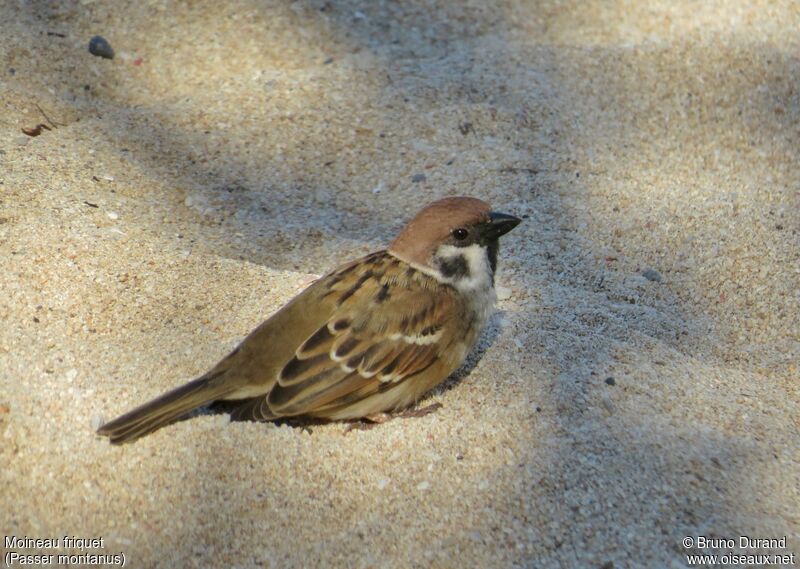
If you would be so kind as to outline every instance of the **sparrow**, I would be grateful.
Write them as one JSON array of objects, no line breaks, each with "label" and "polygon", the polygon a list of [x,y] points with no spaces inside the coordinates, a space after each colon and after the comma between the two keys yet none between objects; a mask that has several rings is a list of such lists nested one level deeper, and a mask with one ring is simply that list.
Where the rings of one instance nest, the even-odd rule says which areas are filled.
[{"label": "sparrow", "polygon": [[494,285],[499,239],[522,221],[511,215],[493,212],[488,203],[472,197],[449,197],[426,205],[404,228],[389,247],[340,266],[311,284],[273,315],[252,331],[233,351],[202,376],[160,396],[101,426],[97,432],[115,443],[131,442],[183,417],[201,407],[222,402],[233,420],[271,421],[282,418],[307,418],[329,420],[361,419],[409,407],[461,366],[494,309],[495,293]]}]

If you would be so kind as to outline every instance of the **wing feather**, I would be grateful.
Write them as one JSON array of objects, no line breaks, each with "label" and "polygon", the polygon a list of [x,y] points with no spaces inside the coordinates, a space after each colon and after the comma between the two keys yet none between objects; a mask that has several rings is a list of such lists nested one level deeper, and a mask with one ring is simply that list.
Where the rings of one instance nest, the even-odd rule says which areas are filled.
[{"label": "wing feather", "polygon": [[399,384],[426,370],[439,360],[448,343],[439,341],[450,319],[457,318],[459,313],[455,291],[419,271],[403,268],[391,256],[376,257],[359,271],[346,266],[341,275],[333,275],[329,286],[336,302],[336,308],[330,318],[305,340],[280,372],[277,382],[265,399],[265,408],[251,408],[247,412],[262,416],[325,415],[326,410],[341,408]]}]

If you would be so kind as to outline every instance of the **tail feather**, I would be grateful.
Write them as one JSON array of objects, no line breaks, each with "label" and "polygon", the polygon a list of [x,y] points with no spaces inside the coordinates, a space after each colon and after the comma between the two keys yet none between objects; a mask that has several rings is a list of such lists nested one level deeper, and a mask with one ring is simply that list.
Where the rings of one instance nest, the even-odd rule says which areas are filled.
[{"label": "tail feather", "polygon": [[98,429],[97,433],[104,436],[108,436],[112,443],[117,444],[133,441],[181,418],[193,411],[214,401],[230,392],[231,388],[225,385],[225,381],[213,381],[218,378],[214,376],[203,376],[164,394],[132,410],[105,424]]}]

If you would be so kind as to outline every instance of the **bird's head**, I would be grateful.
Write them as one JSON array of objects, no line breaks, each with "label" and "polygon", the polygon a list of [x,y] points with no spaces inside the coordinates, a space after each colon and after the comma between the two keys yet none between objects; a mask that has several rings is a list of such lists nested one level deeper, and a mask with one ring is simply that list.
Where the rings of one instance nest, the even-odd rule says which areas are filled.
[{"label": "bird's head", "polygon": [[517,226],[521,220],[515,216],[491,211],[490,205],[479,199],[468,197],[452,197],[439,200],[425,207],[409,222],[388,249],[393,255],[462,290],[470,289],[487,284],[492,285],[496,267],[499,238]]}]

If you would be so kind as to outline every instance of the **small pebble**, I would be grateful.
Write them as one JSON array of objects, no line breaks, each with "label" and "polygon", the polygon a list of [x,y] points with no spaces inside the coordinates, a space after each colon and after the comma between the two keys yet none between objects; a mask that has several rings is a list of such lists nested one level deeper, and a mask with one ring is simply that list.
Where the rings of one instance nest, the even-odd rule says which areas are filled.
[{"label": "small pebble", "polygon": [[430,487],[430,483],[427,481],[423,481],[417,485],[417,490],[423,491],[428,489]]},{"label": "small pebble", "polygon": [[512,295],[512,289],[507,287],[501,286],[495,286],[497,300],[501,301],[508,300]]},{"label": "small pebble", "polygon": [[120,217],[119,216],[116,212],[110,211],[106,213],[110,220],[116,220]]},{"label": "small pebble", "polygon": [[114,59],[114,51],[109,42],[103,37],[98,35],[91,38],[89,45],[89,52],[93,55],[108,59]]},{"label": "small pebble", "polygon": [[425,174],[419,173],[414,175],[413,175],[411,179],[412,183],[420,183],[426,181],[426,177]]},{"label": "small pebble", "polygon": [[384,478],[384,479],[379,480],[379,481],[377,485],[379,490],[381,490],[385,489],[388,485],[389,484],[389,480]]},{"label": "small pebble", "polygon": [[605,383],[608,385],[612,386],[616,385],[616,382],[614,377],[610,376],[605,379]]},{"label": "small pebble", "polygon": [[663,277],[659,272],[653,269],[646,269],[641,275],[650,281],[657,282],[661,282]]},{"label": "small pebble", "polygon": [[105,423],[103,416],[97,413],[92,415],[90,422],[92,430],[96,431]]}]

